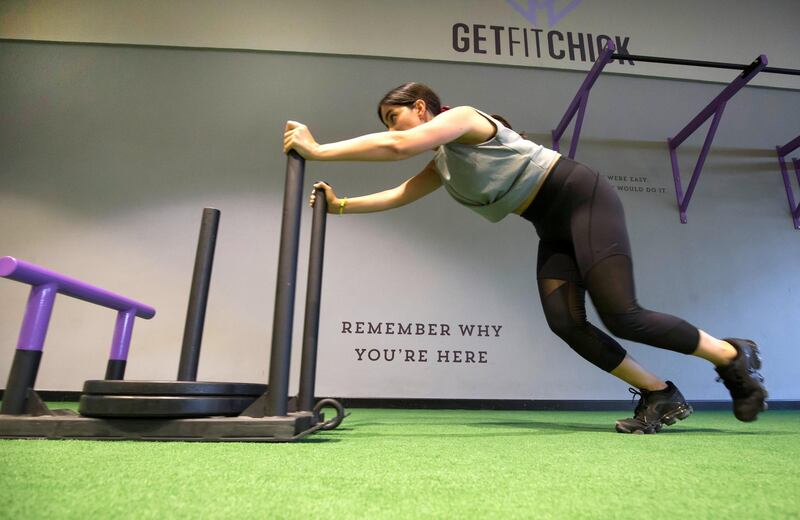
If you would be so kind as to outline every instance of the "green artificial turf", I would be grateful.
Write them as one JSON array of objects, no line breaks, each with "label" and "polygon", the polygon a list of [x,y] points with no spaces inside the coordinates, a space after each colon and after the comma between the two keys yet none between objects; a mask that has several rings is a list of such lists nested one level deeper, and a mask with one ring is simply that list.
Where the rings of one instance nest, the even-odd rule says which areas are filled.
[{"label": "green artificial turf", "polygon": [[12,519],[43,518],[194,518],[665,518],[800,518],[800,411],[771,411],[752,424],[738,423],[729,412],[703,411],[657,435],[623,435],[613,432],[614,420],[631,412],[456,411],[355,409],[338,430],[318,433],[301,442],[285,444],[0,440],[0,517]]}]

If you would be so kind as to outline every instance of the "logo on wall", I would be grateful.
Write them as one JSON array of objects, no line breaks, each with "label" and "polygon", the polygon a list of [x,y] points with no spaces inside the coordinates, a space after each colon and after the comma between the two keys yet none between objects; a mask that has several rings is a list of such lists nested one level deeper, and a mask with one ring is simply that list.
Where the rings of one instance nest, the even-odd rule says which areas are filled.
[{"label": "logo on wall", "polygon": [[[581,5],[582,0],[572,0],[568,2],[553,0],[528,0],[526,4],[520,0],[506,0],[507,4],[523,17],[529,23],[530,27],[506,26],[488,24],[457,22],[452,25],[452,49],[459,53],[469,53],[477,55],[505,56],[522,58],[580,62],[594,62],[601,53],[607,42],[611,41],[616,44],[617,53],[623,55],[628,54],[629,36],[585,32],[561,31],[554,29],[557,24]],[[620,59],[618,63],[634,66],[634,61]],[[546,21],[548,29],[539,28]]]},{"label": "logo on wall", "polygon": [[546,0],[542,1],[536,0],[528,0],[527,7],[523,7],[520,2],[513,0],[505,0],[516,11],[528,20],[533,27],[538,26],[538,12],[542,10],[546,11],[548,20],[548,27],[552,29],[558,22],[576,9],[581,4],[582,0],[572,0],[558,12],[556,9],[557,0]]}]

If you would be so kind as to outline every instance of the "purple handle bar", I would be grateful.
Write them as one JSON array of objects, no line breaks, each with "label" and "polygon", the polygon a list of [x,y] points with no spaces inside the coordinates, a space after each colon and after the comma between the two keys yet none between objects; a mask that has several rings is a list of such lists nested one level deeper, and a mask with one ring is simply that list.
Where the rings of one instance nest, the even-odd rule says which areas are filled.
[{"label": "purple handle bar", "polygon": [[0,259],[0,277],[5,277],[32,286],[21,328],[17,349],[42,351],[56,295],[60,293],[84,301],[119,311],[117,317],[112,343],[110,360],[126,360],[135,317],[150,319],[155,315],[155,308],[128,298],[47,269],[6,255]]}]

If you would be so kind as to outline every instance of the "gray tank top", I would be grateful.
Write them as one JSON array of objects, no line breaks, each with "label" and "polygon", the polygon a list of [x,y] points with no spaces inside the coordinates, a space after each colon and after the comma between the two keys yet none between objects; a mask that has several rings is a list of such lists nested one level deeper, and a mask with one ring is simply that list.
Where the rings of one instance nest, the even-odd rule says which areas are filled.
[{"label": "gray tank top", "polygon": [[450,143],[440,146],[435,153],[434,162],[447,192],[459,203],[475,211],[492,222],[498,222],[519,207],[530,196],[538,191],[550,170],[560,156],[558,152],[524,139],[518,134],[483,112],[474,109],[493,123],[497,129],[494,137],[484,143],[473,145]]}]

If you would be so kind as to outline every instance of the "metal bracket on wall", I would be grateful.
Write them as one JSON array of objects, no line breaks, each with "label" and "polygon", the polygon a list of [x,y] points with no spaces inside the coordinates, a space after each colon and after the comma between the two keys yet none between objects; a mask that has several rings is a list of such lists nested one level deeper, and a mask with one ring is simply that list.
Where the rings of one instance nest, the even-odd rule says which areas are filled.
[{"label": "metal bracket on wall", "polygon": [[[784,184],[786,190],[789,207],[795,229],[800,229],[800,203],[795,203],[794,195],[786,162],[786,156],[793,151],[800,148],[800,134],[795,139],[782,146],[777,146],[776,148]],[[800,185],[800,160],[794,157],[792,160],[798,184]]]},{"label": "metal bracket on wall", "polygon": [[608,41],[606,46],[600,54],[578,90],[557,127],[552,131],[553,147],[554,151],[559,151],[559,142],[570,122],[577,113],[577,118],[574,131],[571,139],[569,152],[567,158],[574,159],[580,135],[581,128],[589,93],[596,80],[606,64],[612,60],[613,53],[616,48],[613,42]]},{"label": "metal bracket on wall", "polygon": [[[675,136],[667,139],[671,162],[681,223],[687,223],[686,212],[698,179],[707,156],[726,104],[736,93],[767,66],[767,57],[762,54],[739,75],[713,100]],[[677,156],[677,148],[712,115],[714,116],[696,164],[686,192],[683,192]]]}]

